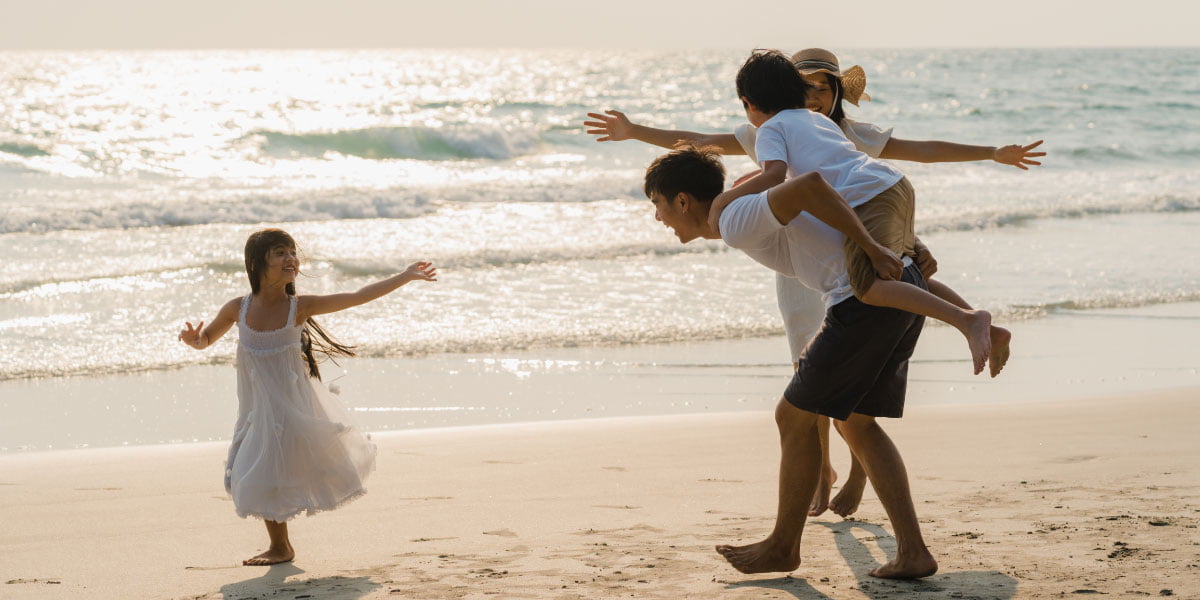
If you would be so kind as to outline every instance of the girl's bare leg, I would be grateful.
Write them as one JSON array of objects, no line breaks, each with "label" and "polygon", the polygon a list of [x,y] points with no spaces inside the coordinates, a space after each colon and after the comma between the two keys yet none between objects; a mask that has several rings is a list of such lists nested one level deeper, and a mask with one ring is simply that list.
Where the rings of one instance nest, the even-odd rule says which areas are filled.
[{"label": "girl's bare leg", "polygon": [[262,566],[288,562],[294,559],[295,554],[288,537],[287,523],[264,520],[270,540],[270,547],[263,553],[243,561],[243,565],[252,566]]}]

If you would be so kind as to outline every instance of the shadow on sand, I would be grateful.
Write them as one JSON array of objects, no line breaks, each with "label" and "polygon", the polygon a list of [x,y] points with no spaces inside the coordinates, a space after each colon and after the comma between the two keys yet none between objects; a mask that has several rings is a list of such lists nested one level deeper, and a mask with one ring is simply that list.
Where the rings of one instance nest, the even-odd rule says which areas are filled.
[{"label": "shadow on sand", "polygon": [[[963,597],[984,600],[1009,600],[1015,596],[1017,580],[997,571],[964,571],[942,572],[921,580],[903,581],[881,579],[869,576],[868,572],[880,565],[871,554],[864,542],[875,540],[886,555],[891,556],[895,554],[895,540],[879,525],[857,521],[849,520],[837,523],[816,521],[811,524],[828,527],[834,534],[837,548],[857,579],[856,590],[868,598],[874,599]],[[795,598],[803,600],[831,599],[831,597],[813,587],[806,579],[785,576],[771,579],[752,580],[728,584],[727,589],[748,588],[776,589],[791,593]],[[855,527],[865,531],[871,535],[861,540],[852,534]],[[813,574],[812,577],[819,578],[821,574]]]},{"label": "shadow on sand", "polygon": [[312,579],[287,579],[306,572],[291,563],[284,563],[271,566],[260,576],[223,586],[220,591],[224,600],[248,600],[276,596],[291,598],[309,597],[317,599],[356,600],[382,587],[367,577],[345,577],[337,576]]}]

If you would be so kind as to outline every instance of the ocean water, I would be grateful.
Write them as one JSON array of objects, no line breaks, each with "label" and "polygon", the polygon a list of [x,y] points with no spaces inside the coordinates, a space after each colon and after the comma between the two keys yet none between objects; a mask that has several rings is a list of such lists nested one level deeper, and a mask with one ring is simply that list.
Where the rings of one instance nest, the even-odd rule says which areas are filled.
[{"label": "ocean water", "polygon": [[[639,123],[725,133],[744,120],[732,83],[743,51],[381,50],[363,51],[1,52],[0,62],[0,269],[0,380],[138,372],[233,362],[234,335],[201,353],[175,341],[184,321],[209,320],[223,302],[248,292],[240,250],[248,233],[270,225],[289,230],[306,259],[299,291],[318,293],[353,289],[425,258],[440,266],[442,282],[407,286],[386,299],[325,318],[328,330],[375,358],[738,338],[780,333],[772,274],[715,241],[682,245],[656,221],[641,191],[641,171],[661,150],[634,142],[596,143],[581,125],[587,111],[618,108]],[[849,110],[850,117],[894,128],[897,137],[995,145],[1045,139],[1045,166],[1026,172],[993,163],[898,164],[918,190],[918,228],[943,265],[941,277],[969,299],[1009,319],[1034,319],[1062,309],[1135,306],[1200,300],[1200,209],[1200,49],[1028,50],[846,50],[841,59],[865,67],[873,101]],[[753,168],[745,157],[728,157],[731,175]]]}]

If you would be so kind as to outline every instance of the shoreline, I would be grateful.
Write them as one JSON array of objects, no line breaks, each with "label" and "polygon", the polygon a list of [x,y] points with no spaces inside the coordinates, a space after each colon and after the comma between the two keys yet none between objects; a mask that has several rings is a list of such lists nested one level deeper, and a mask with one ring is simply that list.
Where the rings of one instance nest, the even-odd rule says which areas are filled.
[{"label": "shoreline", "polygon": [[[345,362],[347,376],[326,362],[326,381],[337,385],[361,428],[374,432],[595,418],[771,410],[791,372],[785,338],[778,337],[606,347],[536,349],[509,353],[439,355],[407,359],[353,359]],[[1200,387],[1200,368],[1188,362],[1192,341],[1188,324],[1200,325],[1200,303],[1179,303],[1127,309],[1064,311],[1045,318],[1012,323],[1014,356],[998,379],[970,375],[965,345],[953,328],[928,325],[911,363],[908,405],[1008,403]],[[183,369],[130,374],[0,382],[0,456],[66,449],[185,444],[227,440],[236,411],[235,370],[229,366],[200,365]]]}]

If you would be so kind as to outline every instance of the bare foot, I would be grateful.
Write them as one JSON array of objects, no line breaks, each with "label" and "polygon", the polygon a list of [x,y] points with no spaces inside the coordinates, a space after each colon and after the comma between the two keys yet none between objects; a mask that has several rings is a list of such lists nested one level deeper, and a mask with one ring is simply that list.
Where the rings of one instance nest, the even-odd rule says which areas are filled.
[{"label": "bare foot", "polygon": [[972,357],[974,374],[981,373],[988,359],[991,347],[991,339],[990,335],[991,321],[991,314],[984,310],[967,311],[969,315],[965,329],[960,330],[967,339]]},{"label": "bare foot", "polygon": [[900,556],[884,565],[869,572],[871,576],[890,579],[916,579],[930,576],[937,572],[938,565],[935,559],[925,550],[918,556],[902,558]]},{"label": "bare foot", "polygon": [[761,542],[743,546],[716,545],[715,549],[720,554],[737,570],[746,574],[773,572],[791,572],[798,568],[801,561],[799,557],[798,545],[794,545],[790,548],[780,549],[777,544],[769,538]]},{"label": "bare foot", "polygon": [[837,473],[833,468],[827,468],[822,470],[816,491],[808,512],[809,516],[818,516],[824,513],[829,507],[829,502],[832,486],[837,479]]},{"label": "bare foot", "polygon": [[999,374],[1005,365],[1009,358],[1010,352],[1011,333],[1006,329],[996,326],[990,326],[991,352],[989,360],[990,374],[993,378]]},{"label": "bare foot", "polygon": [[865,478],[852,476],[848,479],[839,492],[832,500],[829,504],[829,508],[836,514],[843,517],[848,517],[857,511],[862,498],[865,486]]},{"label": "bare foot", "polygon": [[264,566],[288,562],[292,561],[295,555],[294,550],[289,546],[282,549],[270,548],[266,551],[258,555],[243,561],[243,565],[248,566]]}]

